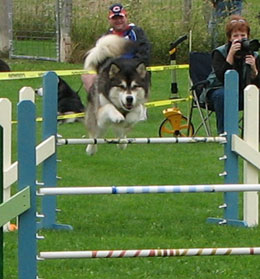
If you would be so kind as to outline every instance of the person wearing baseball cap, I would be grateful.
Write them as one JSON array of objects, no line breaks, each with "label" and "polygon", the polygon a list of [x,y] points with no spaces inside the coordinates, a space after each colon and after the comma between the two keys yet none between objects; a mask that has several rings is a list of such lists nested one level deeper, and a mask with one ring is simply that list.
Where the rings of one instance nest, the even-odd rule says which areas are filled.
[{"label": "person wearing baseball cap", "polygon": [[109,9],[109,19],[113,18],[115,16],[120,16],[125,17],[127,14],[126,10],[124,8],[121,4],[113,4]]},{"label": "person wearing baseball cap", "polygon": [[143,30],[139,27],[132,23],[129,23],[126,9],[125,9],[121,3],[117,3],[110,6],[109,9],[108,19],[111,27],[106,34],[114,34],[136,42],[136,48],[130,53],[123,55],[128,58],[138,58],[143,60],[148,67],[150,60],[150,53],[151,49],[150,44]]},{"label": "person wearing baseball cap", "polygon": [[[127,12],[121,3],[117,3],[109,6],[108,20],[111,28],[104,35],[110,34],[114,34],[136,42],[135,47],[132,51],[123,55],[124,58],[134,58],[142,60],[148,67],[150,61],[150,56],[151,48],[150,43],[145,34],[142,28],[139,27],[132,23],[129,23],[128,20]],[[86,91],[88,91],[94,82],[95,78],[95,74],[82,74],[82,80],[84,84]]]}]

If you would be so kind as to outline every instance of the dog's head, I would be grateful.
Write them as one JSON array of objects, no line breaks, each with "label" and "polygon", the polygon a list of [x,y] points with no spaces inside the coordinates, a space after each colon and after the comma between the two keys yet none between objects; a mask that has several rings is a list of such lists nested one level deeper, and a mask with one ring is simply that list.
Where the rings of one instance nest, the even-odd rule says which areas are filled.
[{"label": "dog's head", "polygon": [[116,107],[120,110],[127,112],[129,112],[137,106],[146,102],[148,97],[150,84],[150,74],[146,70],[145,64],[135,59],[129,59],[119,58],[117,59],[113,59],[102,71],[99,75],[99,92],[103,94]]},{"label": "dog's head", "polygon": [[[75,113],[82,112],[85,110],[84,106],[81,101],[80,97],[77,92],[74,91],[61,77],[57,77],[58,79],[58,111],[60,114],[64,114],[73,112]],[[37,88],[36,90],[35,88],[35,93],[40,96],[43,96],[43,88]]]}]

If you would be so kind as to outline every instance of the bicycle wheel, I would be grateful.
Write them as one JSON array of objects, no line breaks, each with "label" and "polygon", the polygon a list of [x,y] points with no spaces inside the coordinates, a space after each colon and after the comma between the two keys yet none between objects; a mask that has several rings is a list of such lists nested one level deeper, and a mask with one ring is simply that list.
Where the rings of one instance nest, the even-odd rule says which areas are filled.
[{"label": "bicycle wheel", "polygon": [[159,136],[162,137],[185,137],[190,136],[190,137],[194,135],[194,127],[192,123],[191,122],[189,126],[187,117],[181,116],[181,118],[176,121],[171,117],[171,119],[167,118],[163,120],[159,128]]}]

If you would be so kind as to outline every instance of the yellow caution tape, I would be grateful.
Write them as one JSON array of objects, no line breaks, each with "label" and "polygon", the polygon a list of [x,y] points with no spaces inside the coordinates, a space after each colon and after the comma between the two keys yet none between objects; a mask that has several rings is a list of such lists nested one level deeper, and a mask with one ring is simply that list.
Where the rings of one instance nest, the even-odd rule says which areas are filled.
[{"label": "yellow caution tape", "polygon": [[[1,72],[0,75],[0,80],[13,80],[22,79],[39,78],[43,76],[47,71],[25,71],[23,72]],[[161,71],[165,70],[184,69],[188,69],[190,65],[186,64],[182,64],[184,65],[169,65],[155,66],[147,67],[148,72],[149,71]],[[79,70],[74,69],[76,70],[54,70],[51,72],[55,72],[57,75],[62,76],[78,75],[87,74],[95,74],[95,71]]]},{"label": "yellow caution tape", "polygon": [[[0,80],[12,80],[21,79],[38,78],[43,76],[47,71],[26,71],[24,72],[1,72],[0,75]],[[58,76],[80,75],[85,74],[90,73],[88,74],[92,74],[96,73],[94,71],[80,70],[55,70],[51,72],[55,72]]]},{"label": "yellow caution tape", "polygon": [[69,114],[65,115],[61,115],[57,117],[58,120],[67,119],[74,118],[78,118],[85,117],[85,112],[83,112],[81,113]]},{"label": "yellow caution tape", "polygon": [[175,103],[184,102],[188,101],[192,99],[192,96],[190,96],[186,98],[171,99],[167,100],[156,101],[145,103],[145,105],[147,108],[163,106],[170,105]]},{"label": "yellow caution tape", "polygon": [[[63,115],[59,115],[57,118],[57,120],[69,119],[74,118],[80,118],[85,117],[85,113],[83,111],[82,113],[78,113]],[[36,120],[36,122],[42,122],[43,120],[43,118],[41,117],[37,117]],[[12,121],[12,124],[16,124],[18,122],[16,121]]]},{"label": "yellow caution tape", "polygon": [[[192,96],[190,96],[186,98],[182,98],[174,99],[164,100],[149,102],[145,103],[145,106],[148,108],[163,106],[165,106],[180,102],[184,102],[188,101],[192,99]],[[77,113],[64,115],[60,115],[56,118],[59,120],[75,118],[80,118],[85,117],[85,113],[83,112],[81,113]],[[42,122],[43,120],[43,118],[41,117],[37,117],[36,120],[36,122]],[[16,124],[18,122],[16,121],[12,121],[12,124]]]},{"label": "yellow caution tape", "polygon": [[189,68],[189,64],[184,64],[180,65],[169,65],[155,66],[147,67],[146,69],[149,71],[160,71],[167,70],[182,69],[187,69]]}]

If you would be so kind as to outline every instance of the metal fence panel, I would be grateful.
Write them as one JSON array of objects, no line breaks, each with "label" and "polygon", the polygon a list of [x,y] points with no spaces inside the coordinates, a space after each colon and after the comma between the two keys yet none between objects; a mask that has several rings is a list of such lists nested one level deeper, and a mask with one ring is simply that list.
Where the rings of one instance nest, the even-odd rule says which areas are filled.
[{"label": "metal fence panel", "polygon": [[11,32],[10,37],[10,58],[20,58],[37,59],[59,61],[59,12],[58,14],[60,0],[12,0],[10,3]]}]

